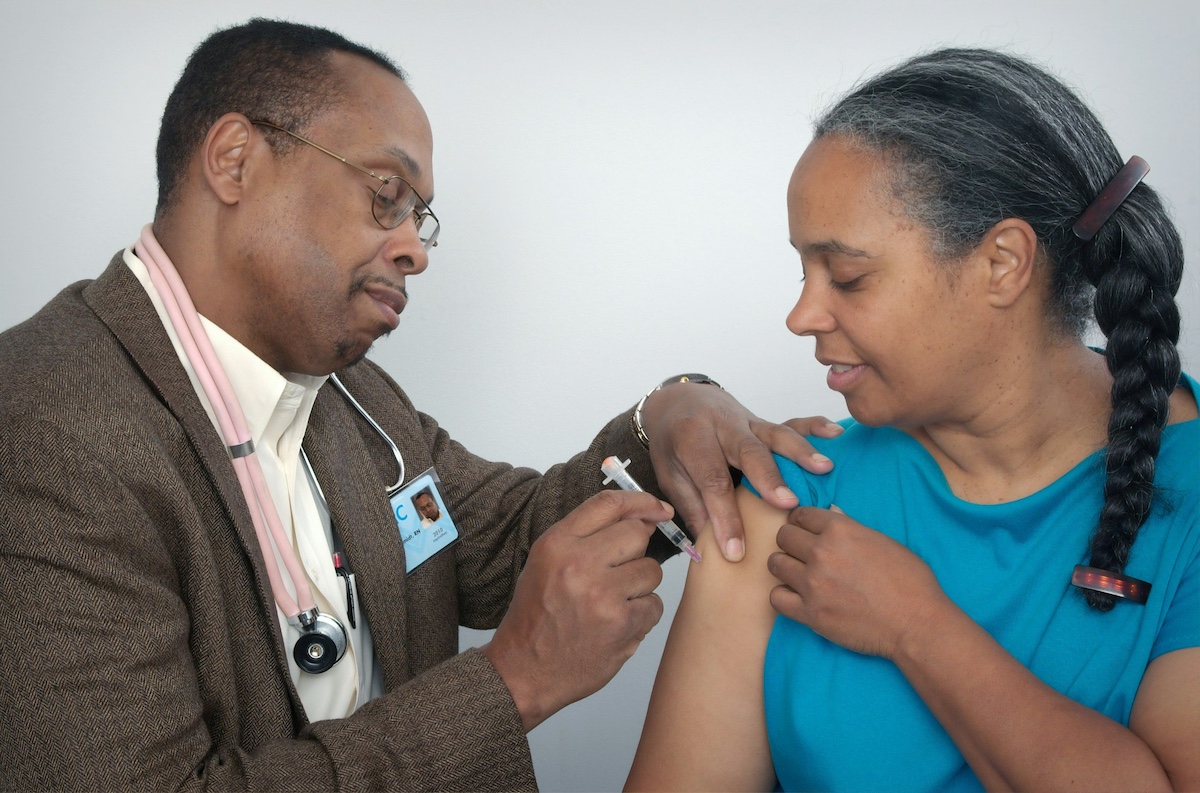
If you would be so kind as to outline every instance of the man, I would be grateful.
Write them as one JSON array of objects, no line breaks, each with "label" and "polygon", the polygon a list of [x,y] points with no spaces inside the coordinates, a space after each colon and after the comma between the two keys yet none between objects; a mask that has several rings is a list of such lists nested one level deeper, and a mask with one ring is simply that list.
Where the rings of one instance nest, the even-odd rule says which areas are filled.
[{"label": "man", "polygon": [[[657,557],[667,551],[653,527],[672,511],[650,494],[596,492],[603,456],[631,457],[634,476],[674,497],[692,527],[710,518],[737,557],[740,531],[725,465],[733,464],[784,508],[795,504],[769,459],[771,448],[821,468],[797,433],[754,419],[713,384],[678,382],[662,387],[604,428],[586,451],[544,474],[478,459],[455,442],[364,355],[376,338],[395,328],[406,299],[405,279],[423,272],[436,239],[430,126],[421,107],[389,60],[322,29],[258,20],[212,35],[193,55],[166,105],[158,147],[159,199],[153,224],[94,281],[70,286],[33,318],[0,336],[0,548],[6,564],[0,587],[0,724],[4,788],[527,788],[535,786],[525,733],[554,712],[604,686],[660,616]],[[443,548],[409,546],[398,507],[408,483],[432,470],[456,532]],[[458,625],[497,628],[487,646],[457,654]],[[654,467],[638,436],[653,439]],[[325,672],[305,664],[334,659]]]},{"label": "man", "polygon": [[431,525],[437,521],[440,517],[440,511],[431,492],[427,490],[418,493],[414,497],[413,502],[418,511],[421,515],[421,524],[423,528]]}]

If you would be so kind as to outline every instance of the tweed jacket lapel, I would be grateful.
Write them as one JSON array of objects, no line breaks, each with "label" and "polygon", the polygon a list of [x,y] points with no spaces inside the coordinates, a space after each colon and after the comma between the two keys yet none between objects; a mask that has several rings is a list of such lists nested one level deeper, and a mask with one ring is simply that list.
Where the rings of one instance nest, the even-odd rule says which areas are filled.
[{"label": "tweed jacket lapel", "polygon": [[275,627],[276,659],[284,678],[288,680],[297,723],[306,721],[298,695],[291,683],[287,657],[277,619],[275,605],[263,559],[246,501],[222,440],[213,426],[172,346],[169,338],[145,290],[118,253],[101,276],[83,290],[83,299],[120,342],[152,388],[180,423],[207,472],[225,508],[226,518],[232,525],[254,569],[260,607]]},{"label": "tweed jacket lapel", "polygon": [[[311,413],[304,443],[328,504],[332,521],[356,576],[358,597],[370,626],[386,689],[391,690],[410,678],[405,601],[406,578],[403,551],[378,472],[356,426],[354,410],[330,384],[323,386]],[[120,342],[152,388],[180,423],[201,460],[254,569],[260,604],[275,626],[276,654],[281,673],[288,682],[299,723],[306,721],[298,695],[290,682],[290,673],[266,570],[246,502],[223,443],[198,398],[143,287],[117,254],[103,274],[83,291],[84,300]]]},{"label": "tweed jacket lapel", "polygon": [[386,690],[393,690],[412,676],[407,648],[406,584],[405,561],[395,522],[378,471],[361,440],[354,410],[331,384],[322,387],[312,412],[305,439],[314,471],[326,497],[333,526],[345,550],[356,579],[359,600],[369,625]]}]

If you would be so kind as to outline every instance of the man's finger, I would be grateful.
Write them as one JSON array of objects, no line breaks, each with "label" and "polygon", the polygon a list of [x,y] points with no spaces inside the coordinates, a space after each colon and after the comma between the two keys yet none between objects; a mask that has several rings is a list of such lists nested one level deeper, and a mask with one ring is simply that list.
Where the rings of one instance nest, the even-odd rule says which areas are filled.
[{"label": "man's finger", "polygon": [[661,565],[650,557],[642,557],[623,564],[611,571],[607,579],[612,592],[622,594],[625,599],[629,600],[646,596],[654,592],[661,583],[663,574]]},{"label": "man's finger", "polygon": [[[708,522],[709,517],[700,491],[684,472],[673,471],[670,475],[658,474],[658,482],[663,491],[674,507],[678,516],[677,523],[681,522],[695,534]],[[656,470],[661,470],[656,465]]]},{"label": "man's finger", "polygon": [[674,513],[670,506],[649,493],[617,490],[603,490],[590,497],[572,511],[561,523],[567,527],[572,535],[579,537],[589,536],[604,528],[624,520],[648,521],[655,523],[670,519]]},{"label": "man's finger", "polygon": [[661,599],[655,592],[629,599],[628,604],[631,611],[631,632],[639,643],[660,620],[664,612],[664,607]]},{"label": "man's finger", "polygon": [[[794,459],[788,452],[811,456],[815,451],[807,441],[790,431],[779,428],[778,437],[771,433],[772,447],[768,446],[756,437],[743,443],[739,448],[738,459],[732,461],[732,465],[740,470],[754,488],[766,502],[780,509],[791,509],[797,505],[798,499],[792,490],[786,486],[772,454],[773,450]],[[783,449],[775,447],[776,440],[782,445]]]},{"label": "man's finger", "polygon": [[[744,532],[733,494],[735,485],[725,462],[727,452],[717,437],[705,434],[689,438],[691,450],[688,454],[680,453],[667,481],[660,475],[659,482],[682,516],[687,526],[695,533],[710,522],[713,526],[714,536],[723,555],[732,562],[740,561],[744,553]],[[667,466],[656,465],[656,471]]]},{"label": "man's finger", "polygon": [[[821,474],[828,473],[833,467],[833,461],[815,448],[806,436],[814,434],[807,431],[810,423],[828,433],[828,427],[833,426],[839,433],[843,430],[839,425],[823,423],[825,419],[815,418],[813,419],[794,419],[779,425],[768,424],[766,441],[772,451],[795,462],[810,473]],[[780,505],[786,507],[791,505]]]},{"label": "man's finger", "polygon": [[803,436],[815,436],[825,438],[836,438],[844,432],[844,427],[822,416],[795,418],[787,420],[783,423]]},{"label": "man's finger", "polygon": [[735,484],[732,480],[728,466],[719,464],[726,459],[725,452],[718,439],[710,438],[710,453],[690,455],[685,459],[693,460],[693,465],[684,471],[682,478],[689,482],[696,491],[697,500],[688,500],[685,514],[689,527],[701,527],[708,523],[712,524],[714,536],[723,556],[730,561],[737,562],[744,556],[744,529],[734,495]]},{"label": "man's finger", "polygon": [[733,484],[726,473],[726,478],[729,482],[729,490],[707,487],[703,492],[704,504],[712,524],[715,539],[723,556],[730,562],[740,562],[745,553],[745,531],[734,495]]},{"label": "man's finger", "polygon": [[[583,538],[580,553],[585,553],[591,558],[607,561],[610,567],[620,566],[637,559],[646,558],[646,549],[649,538],[656,529],[655,523],[647,520],[625,520],[602,528]],[[657,564],[652,558],[651,561],[657,568]]]},{"label": "man's finger", "polygon": [[[690,490],[694,497],[678,505],[689,528],[711,525],[714,538],[723,556],[730,562],[739,562],[745,554],[744,528],[734,495],[733,483],[726,471],[725,478],[729,485],[717,487],[711,484],[702,491]],[[693,528],[693,535],[698,532]]]}]

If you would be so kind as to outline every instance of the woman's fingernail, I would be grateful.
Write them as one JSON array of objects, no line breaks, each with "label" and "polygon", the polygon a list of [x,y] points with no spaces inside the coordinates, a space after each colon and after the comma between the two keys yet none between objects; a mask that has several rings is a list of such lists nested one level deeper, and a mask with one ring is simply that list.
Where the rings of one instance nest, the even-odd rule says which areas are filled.
[{"label": "woman's fingernail", "polygon": [[831,462],[830,458],[822,454],[818,453],[811,454],[811,459],[815,462],[822,463]]},{"label": "woman's fingernail", "polygon": [[832,422],[827,422],[826,426],[826,430],[834,434],[840,434],[844,431],[844,427],[842,425]]},{"label": "woman's fingernail", "polygon": [[793,491],[784,486],[778,486],[774,492],[778,500],[784,501],[797,500],[797,499]]},{"label": "woman's fingernail", "polygon": [[744,543],[738,539],[731,539],[726,541],[725,548],[725,558],[731,561],[740,561],[744,555]]}]

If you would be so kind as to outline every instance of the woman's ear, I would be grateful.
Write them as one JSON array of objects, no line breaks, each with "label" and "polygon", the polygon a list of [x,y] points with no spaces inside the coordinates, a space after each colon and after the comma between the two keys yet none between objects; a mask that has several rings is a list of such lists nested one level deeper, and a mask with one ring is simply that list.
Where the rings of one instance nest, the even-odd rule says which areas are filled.
[{"label": "woman's ear", "polygon": [[224,204],[231,205],[238,203],[244,189],[245,165],[251,147],[252,125],[247,117],[239,113],[227,113],[218,119],[210,128],[203,142],[200,152],[200,164],[203,176],[215,196]]},{"label": "woman's ear", "polygon": [[1002,308],[1011,306],[1027,291],[1034,278],[1035,269],[1039,256],[1039,246],[1036,234],[1028,222],[1015,218],[1007,218],[996,224],[977,247],[975,254],[985,259],[988,268],[987,299],[992,306]]}]

